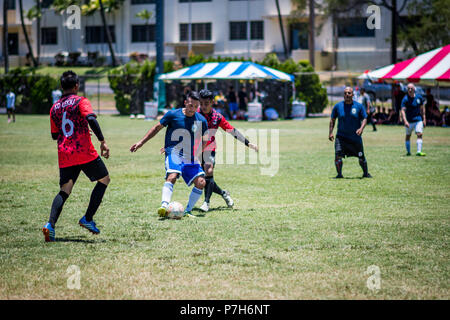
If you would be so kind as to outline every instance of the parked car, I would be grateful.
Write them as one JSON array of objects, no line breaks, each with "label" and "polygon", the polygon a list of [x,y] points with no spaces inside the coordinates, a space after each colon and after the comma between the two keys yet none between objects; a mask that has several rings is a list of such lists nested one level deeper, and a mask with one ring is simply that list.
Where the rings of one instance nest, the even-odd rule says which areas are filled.
[{"label": "parked car", "polygon": [[[370,97],[372,101],[376,101],[376,99],[380,100],[380,101],[384,102],[391,98],[392,84],[384,82],[380,83],[371,81],[367,79],[365,79],[363,84],[360,88],[364,88]],[[425,92],[422,87],[416,85],[416,93],[425,96]],[[399,83],[400,87],[403,92],[407,93],[407,87],[404,83]]]}]

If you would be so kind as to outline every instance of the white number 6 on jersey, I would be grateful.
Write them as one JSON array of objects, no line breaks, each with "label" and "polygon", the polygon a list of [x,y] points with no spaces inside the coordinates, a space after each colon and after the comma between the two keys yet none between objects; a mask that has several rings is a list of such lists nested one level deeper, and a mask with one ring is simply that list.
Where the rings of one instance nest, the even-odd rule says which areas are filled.
[{"label": "white number 6 on jersey", "polygon": [[[74,125],[72,121],[66,118],[66,112],[64,112],[62,122],[62,130],[64,134],[65,137],[70,137],[73,133],[74,129]],[[69,125],[70,127],[70,129],[67,133],[66,129],[66,125]]]}]

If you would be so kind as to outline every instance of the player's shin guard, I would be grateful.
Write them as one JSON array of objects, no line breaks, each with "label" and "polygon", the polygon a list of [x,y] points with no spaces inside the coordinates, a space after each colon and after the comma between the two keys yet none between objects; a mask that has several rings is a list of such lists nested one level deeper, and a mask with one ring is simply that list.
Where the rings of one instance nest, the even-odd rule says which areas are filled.
[{"label": "player's shin guard", "polygon": [[54,198],[51,209],[50,215],[49,222],[53,228],[54,228],[62,210],[63,206],[69,195],[63,191],[60,191],[58,195]]},{"label": "player's shin guard", "polygon": [[196,203],[198,201],[202,194],[202,190],[195,187],[194,186],[189,197],[188,206],[187,204],[186,211],[189,212],[192,210]]},{"label": "player's shin guard", "polygon": [[366,159],[364,155],[360,157],[359,158],[359,163],[363,171],[363,173],[366,177],[368,174],[368,168]]},{"label": "player's shin guard", "polygon": [[174,185],[170,182],[165,181],[162,191],[162,199],[161,204],[162,206],[166,206],[170,203]]},{"label": "player's shin guard", "polygon": [[214,184],[215,185],[213,176],[206,176],[205,178],[206,182],[205,189],[205,202],[209,203],[210,202],[210,198],[212,194],[214,188]]},{"label": "player's shin guard", "polygon": [[335,161],[335,165],[338,175],[338,176],[342,176],[342,171],[343,163],[342,158],[336,158]]},{"label": "player's shin guard", "polygon": [[416,141],[417,145],[417,152],[419,152],[417,153],[422,152],[422,146],[423,142],[422,138],[417,138],[417,143]]},{"label": "player's shin guard", "polygon": [[108,186],[98,181],[91,194],[91,196],[90,201],[85,215],[86,219],[88,222],[92,221],[93,217],[102,201],[105,192],[107,187]]},{"label": "player's shin guard", "polygon": [[410,152],[410,141],[409,140],[405,140],[405,145],[408,155]]}]

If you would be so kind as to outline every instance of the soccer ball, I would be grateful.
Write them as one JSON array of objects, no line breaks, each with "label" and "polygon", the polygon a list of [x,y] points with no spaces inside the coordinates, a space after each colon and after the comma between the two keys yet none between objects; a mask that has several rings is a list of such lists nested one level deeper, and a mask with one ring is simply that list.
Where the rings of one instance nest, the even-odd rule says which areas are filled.
[{"label": "soccer ball", "polygon": [[167,210],[168,214],[167,217],[171,219],[180,219],[183,217],[184,213],[184,208],[182,204],[178,202],[172,202],[168,205]]}]

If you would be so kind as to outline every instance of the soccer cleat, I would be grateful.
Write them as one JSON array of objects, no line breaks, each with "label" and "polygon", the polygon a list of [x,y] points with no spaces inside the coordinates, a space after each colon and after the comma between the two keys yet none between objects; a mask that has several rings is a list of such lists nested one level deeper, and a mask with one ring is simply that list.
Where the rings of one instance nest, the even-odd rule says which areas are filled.
[{"label": "soccer cleat", "polygon": [[197,217],[191,213],[193,212],[189,211],[185,211],[184,214],[185,215],[182,217],[195,218]]},{"label": "soccer cleat", "polygon": [[165,218],[163,217],[167,217],[168,214],[167,209],[166,207],[162,206],[157,210],[159,211],[157,211],[159,216]]},{"label": "soccer cleat", "polygon": [[208,212],[209,210],[209,203],[205,202],[204,202],[202,206],[201,205],[200,210],[202,210],[204,212]]},{"label": "soccer cleat", "polygon": [[339,179],[344,178],[342,174],[338,174],[335,178],[335,179]]},{"label": "soccer cleat", "polygon": [[426,153],[421,152],[417,152],[416,155],[417,156],[426,156]]},{"label": "soccer cleat", "polygon": [[85,216],[83,216],[79,221],[79,225],[84,228],[85,228],[89,231],[94,234],[99,234],[100,232],[100,230],[96,227],[96,223],[93,220],[89,222],[87,221]]},{"label": "soccer cleat", "polygon": [[411,153],[409,152],[407,152],[406,156],[411,156]]},{"label": "soccer cleat", "polygon": [[54,242],[55,240],[55,231],[53,227],[52,227],[50,223],[48,223],[43,227],[42,231],[44,235],[46,243],[47,242]]},{"label": "soccer cleat", "polygon": [[232,208],[234,204],[234,202],[230,196],[230,193],[228,191],[224,190],[223,189],[222,196],[226,203],[229,208]]},{"label": "soccer cleat", "polygon": [[371,173],[366,173],[368,174],[365,174],[361,177],[364,178],[371,178],[373,177],[369,174]]}]

